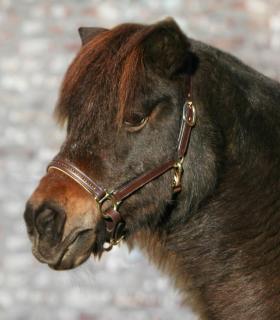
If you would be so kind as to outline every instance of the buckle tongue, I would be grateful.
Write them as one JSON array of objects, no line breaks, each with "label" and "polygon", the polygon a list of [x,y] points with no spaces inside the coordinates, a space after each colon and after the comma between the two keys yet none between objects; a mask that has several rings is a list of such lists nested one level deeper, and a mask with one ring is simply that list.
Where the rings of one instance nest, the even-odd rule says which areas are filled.
[{"label": "buckle tongue", "polygon": [[186,121],[189,126],[193,127],[195,125],[196,121],[196,109],[191,100],[187,100],[185,103],[183,110],[183,120]]},{"label": "buckle tongue", "polygon": [[184,158],[182,158],[174,164],[174,171],[175,169],[173,180],[172,186],[173,188],[173,192],[176,193],[180,192],[182,189],[182,179],[183,171],[183,166],[182,166]]}]

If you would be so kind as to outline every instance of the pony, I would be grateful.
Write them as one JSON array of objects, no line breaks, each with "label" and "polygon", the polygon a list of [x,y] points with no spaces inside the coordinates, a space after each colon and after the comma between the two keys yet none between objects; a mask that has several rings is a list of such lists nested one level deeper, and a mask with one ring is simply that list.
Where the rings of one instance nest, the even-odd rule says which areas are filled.
[{"label": "pony", "polygon": [[66,73],[55,110],[58,122],[67,128],[66,138],[59,151],[27,203],[24,217],[35,257],[55,270],[63,270],[77,267],[93,255],[101,257],[104,252],[121,241],[131,248],[139,247],[161,271],[168,274],[182,294],[182,298],[204,319],[275,320],[280,318],[280,178],[280,85],[246,65],[231,55],[186,36],[171,17],[150,25],[127,23],[109,29],[88,27],[79,29],[82,45]]}]

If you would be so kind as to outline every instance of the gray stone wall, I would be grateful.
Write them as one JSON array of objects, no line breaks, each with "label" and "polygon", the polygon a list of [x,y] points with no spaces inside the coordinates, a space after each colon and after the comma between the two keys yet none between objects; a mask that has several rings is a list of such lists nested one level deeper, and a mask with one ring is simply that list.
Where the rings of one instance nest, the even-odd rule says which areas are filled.
[{"label": "gray stone wall", "polygon": [[112,1],[106,0],[64,0],[60,1],[42,0],[0,0],[0,220],[0,319],[5,320],[47,320],[140,319],[196,319],[189,310],[181,307],[180,298],[167,279],[156,271],[137,250],[129,254],[124,246],[114,250],[99,262],[92,259],[76,270],[65,272],[54,272],[36,261],[31,254],[22,217],[25,201],[43,174],[47,163],[57,151],[65,133],[57,128],[52,118],[52,113],[60,82],[67,67],[80,45],[77,30],[78,26],[101,26],[110,27],[118,23],[126,21],[152,22],[167,16],[173,16],[189,36],[202,40],[232,53],[260,71],[280,81],[280,0],[215,0],[211,1],[195,0]]}]

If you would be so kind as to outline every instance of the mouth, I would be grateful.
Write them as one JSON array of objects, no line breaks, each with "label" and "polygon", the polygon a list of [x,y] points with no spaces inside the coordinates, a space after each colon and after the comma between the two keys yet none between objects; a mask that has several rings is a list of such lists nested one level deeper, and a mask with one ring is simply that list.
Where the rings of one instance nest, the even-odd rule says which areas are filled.
[{"label": "mouth", "polygon": [[[33,254],[40,262],[48,264],[49,267],[55,270],[66,270],[74,268],[80,265],[87,260],[90,256],[92,252],[92,248],[95,241],[95,233],[93,229],[87,229],[79,230],[79,229],[72,232],[67,236],[65,240],[56,247],[51,250],[40,246],[40,250],[38,244],[33,247]],[[44,252],[49,252],[47,254]]]}]

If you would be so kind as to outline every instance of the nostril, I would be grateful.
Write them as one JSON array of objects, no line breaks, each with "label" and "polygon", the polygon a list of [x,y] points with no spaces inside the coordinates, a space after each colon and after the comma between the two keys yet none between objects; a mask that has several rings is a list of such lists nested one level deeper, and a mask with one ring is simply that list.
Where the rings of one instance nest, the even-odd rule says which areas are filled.
[{"label": "nostril", "polygon": [[65,216],[63,212],[55,210],[51,208],[45,208],[38,213],[36,218],[35,221],[36,228],[39,234],[39,235],[57,240],[60,238],[64,224],[65,220]]},{"label": "nostril", "polygon": [[36,219],[36,226],[39,233],[42,234],[51,231],[53,225],[55,221],[56,212],[50,209],[45,209],[39,213]]}]

